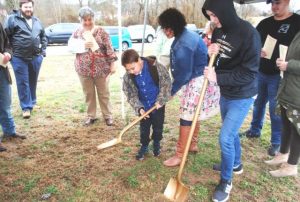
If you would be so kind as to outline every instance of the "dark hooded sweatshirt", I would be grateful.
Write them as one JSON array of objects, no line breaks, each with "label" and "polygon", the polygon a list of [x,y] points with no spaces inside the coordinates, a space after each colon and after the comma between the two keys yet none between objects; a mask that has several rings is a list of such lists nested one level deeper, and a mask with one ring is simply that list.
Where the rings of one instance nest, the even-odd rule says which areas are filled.
[{"label": "dark hooded sweatshirt", "polygon": [[206,10],[213,12],[218,18],[222,26],[221,28],[216,28],[213,33],[212,38],[212,43],[217,43],[221,46],[219,54],[215,62],[215,67],[217,75],[217,81],[221,91],[221,95],[228,99],[243,99],[252,97],[257,94],[257,75],[259,67],[261,44],[259,33],[256,30],[250,23],[239,18],[236,13],[232,0],[206,0],[202,9],[203,14],[209,19]]}]

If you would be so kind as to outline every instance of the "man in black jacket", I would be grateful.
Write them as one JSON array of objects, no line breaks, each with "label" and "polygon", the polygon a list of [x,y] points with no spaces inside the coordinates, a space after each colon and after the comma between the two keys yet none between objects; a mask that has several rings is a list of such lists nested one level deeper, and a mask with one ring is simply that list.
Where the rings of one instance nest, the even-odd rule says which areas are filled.
[{"label": "man in black jacket", "polygon": [[23,112],[23,118],[30,118],[31,111],[36,103],[36,90],[39,71],[43,60],[46,54],[47,41],[44,29],[39,19],[33,16],[33,8],[34,2],[31,0],[20,0],[20,9],[17,11],[14,10],[12,14],[8,16],[5,25],[5,30],[7,34],[11,44],[13,51],[13,56],[11,61],[14,71],[16,79],[17,85],[20,104]]},{"label": "man in black jacket", "polygon": [[[11,49],[9,49],[8,44],[8,39],[6,34],[1,24],[0,25],[0,122],[2,129],[3,133],[3,138],[11,137],[12,138],[18,138],[25,139],[26,137],[16,133],[14,120],[11,113],[11,89],[10,85],[11,83],[11,79],[8,68],[7,69],[7,64],[11,57]],[[0,140],[0,152],[4,151],[7,149],[1,145],[1,137]]]},{"label": "man in black jacket", "polygon": [[216,27],[212,36],[212,43],[209,47],[209,55],[214,54],[218,55],[215,64],[215,71],[211,69],[206,68],[204,74],[209,81],[213,82],[217,82],[220,87],[221,96],[220,101],[220,106],[222,121],[222,125],[219,136],[219,141],[221,149],[221,163],[214,165],[213,169],[221,172],[221,179],[219,185],[217,186],[213,195],[213,201],[219,202],[227,201],[232,187],[232,178],[233,172],[240,175],[243,171],[243,166],[241,160],[241,147],[238,132],[250,108],[254,101],[254,97],[257,93],[257,76],[259,64],[261,44],[258,32],[253,28],[251,24],[239,18],[236,13],[232,0],[206,0],[202,9],[203,13]]}]

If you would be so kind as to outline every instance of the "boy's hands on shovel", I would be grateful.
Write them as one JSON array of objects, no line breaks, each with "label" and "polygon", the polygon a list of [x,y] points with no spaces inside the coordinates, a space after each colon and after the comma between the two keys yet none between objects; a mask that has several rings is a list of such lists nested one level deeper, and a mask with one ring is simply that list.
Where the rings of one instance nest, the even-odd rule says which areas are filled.
[{"label": "boy's hands on shovel", "polygon": [[162,107],[158,102],[156,103],[155,104],[157,110]]},{"label": "boy's hands on shovel", "polygon": [[[141,115],[142,117],[145,113],[145,111],[142,107],[139,112]],[[150,118],[150,116],[148,114],[147,117],[146,115],[144,119]]]}]

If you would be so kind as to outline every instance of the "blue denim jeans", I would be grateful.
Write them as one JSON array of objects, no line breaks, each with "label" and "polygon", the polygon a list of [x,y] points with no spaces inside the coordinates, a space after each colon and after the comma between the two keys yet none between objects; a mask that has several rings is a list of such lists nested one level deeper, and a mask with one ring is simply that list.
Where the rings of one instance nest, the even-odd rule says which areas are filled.
[{"label": "blue denim jeans", "polygon": [[271,121],[271,144],[280,144],[281,140],[281,136],[282,124],[281,117],[275,114],[276,104],[276,98],[279,85],[280,81],[280,75],[266,75],[260,72],[258,75],[258,94],[256,99],[254,103],[253,116],[250,129],[251,133],[256,134],[261,134],[261,130],[263,126],[264,119],[266,107],[266,105],[269,101],[269,110]]},{"label": "blue denim jeans", "polygon": [[17,86],[19,99],[22,110],[32,110],[33,107],[36,103],[36,90],[38,77],[43,58],[42,56],[36,56],[31,60],[26,60],[22,58],[13,56],[11,62],[11,63],[13,67],[16,79]]},{"label": "blue denim jeans", "polygon": [[240,140],[238,132],[244,120],[248,113],[250,108],[254,101],[253,98],[240,99],[236,100],[227,99],[221,96],[220,101],[220,105],[221,115],[223,123],[220,132],[219,141],[221,149],[221,179],[226,180],[231,180],[232,178],[233,167],[235,167],[241,164],[241,149]]},{"label": "blue denim jeans", "polygon": [[5,75],[4,71],[5,71],[1,66],[0,68],[0,122],[2,129],[3,133],[11,135],[11,134],[15,134],[15,125],[14,120],[11,113],[11,88],[6,76]]}]

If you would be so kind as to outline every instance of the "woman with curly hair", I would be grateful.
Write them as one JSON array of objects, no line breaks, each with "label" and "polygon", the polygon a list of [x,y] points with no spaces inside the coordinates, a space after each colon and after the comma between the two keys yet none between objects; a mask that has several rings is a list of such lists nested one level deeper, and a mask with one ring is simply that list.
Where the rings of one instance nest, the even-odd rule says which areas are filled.
[{"label": "woman with curly hair", "polygon": [[[166,10],[159,16],[158,21],[161,27],[168,38],[176,37],[171,47],[170,54],[171,72],[173,79],[171,94],[172,97],[180,91],[180,122],[179,137],[177,143],[175,155],[164,162],[164,165],[169,167],[173,166],[177,166],[180,164],[187,141],[192,122],[196,109],[196,107],[199,101],[200,93],[204,79],[203,72],[204,68],[207,64],[207,48],[200,36],[196,33],[185,28],[186,22],[184,15],[181,12],[174,8],[170,8]],[[198,137],[200,122],[198,121],[195,129],[189,151],[194,152],[198,152]],[[209,108],[218,105],[218,99],[214,99],[214,102],[210,102],[210,106],[205,106],[205,102],[203,108]],[[209,100],[206,94],[205,100]]]}]

